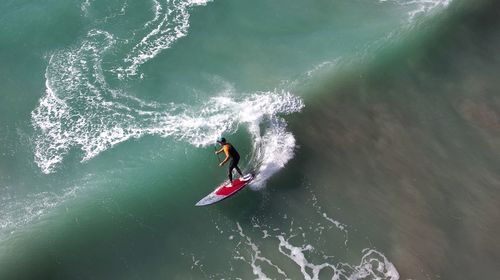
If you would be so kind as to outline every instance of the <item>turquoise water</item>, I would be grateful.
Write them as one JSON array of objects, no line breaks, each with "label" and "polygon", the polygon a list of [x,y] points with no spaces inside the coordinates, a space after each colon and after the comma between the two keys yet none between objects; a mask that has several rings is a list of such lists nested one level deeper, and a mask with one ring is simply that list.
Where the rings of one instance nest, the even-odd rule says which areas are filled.
[{"label": "turquoise water", "polygon": [[[500,105],[498,94],[500,6],[493,1],[438,0],[308,1],[129,1],[51,1],[3,1],[0,5],[0,279],[492,279],[499,274],[499,203]],[[241,168],[258,172],[255,182],[234,197],[211,207],[194,207],[195,203],[225,179],[225,169],[219,168],[213,152],[215,139],[223,134],[242,154]]]}]

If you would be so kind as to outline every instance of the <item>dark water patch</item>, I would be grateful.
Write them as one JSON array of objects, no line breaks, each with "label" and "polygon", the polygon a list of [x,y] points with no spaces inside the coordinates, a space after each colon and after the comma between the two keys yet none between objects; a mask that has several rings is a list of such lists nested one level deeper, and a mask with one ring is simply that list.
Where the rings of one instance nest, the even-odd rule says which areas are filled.
[{"label": "dark water patch", "polygon": [[472,279],[480,275],[490,278],[500,273],[495,264],[500,258],[495,240],[500,232],[498,224],[500,209],[497,202],[500,197],[500,167],[498,139],[500,109],[498,95],[500,88],[496,77],[500,67],[498,50],[500,46],[499,33],[500,22],[499,5],[493,1],[459,2],[445,16],[429,21],[433,26],[420,31],[419,40],[407,40],[397,48],[389,49],[368,66],[349,78],[339,80],[325,93],[308,103],[302,117],[293,121],[292,130],[296,132],[300,150],[296,160],[300,162],[302,170],[310,176],[313,184],[322,195],[331,197],[331,208],[340,207],[345,221],[379,246],[395,264],[403,279]]}]

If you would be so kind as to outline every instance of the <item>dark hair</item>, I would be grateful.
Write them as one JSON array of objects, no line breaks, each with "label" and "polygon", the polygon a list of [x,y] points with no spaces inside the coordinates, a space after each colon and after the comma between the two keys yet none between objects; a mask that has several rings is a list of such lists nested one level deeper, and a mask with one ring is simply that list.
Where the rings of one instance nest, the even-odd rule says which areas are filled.
[{"label": "dark hair", "polygon": [[226,141],[226,140],[224,137],[220,137],[222,138],[218,138],[220,139],[216,142],[221,143],[225,143]]}]

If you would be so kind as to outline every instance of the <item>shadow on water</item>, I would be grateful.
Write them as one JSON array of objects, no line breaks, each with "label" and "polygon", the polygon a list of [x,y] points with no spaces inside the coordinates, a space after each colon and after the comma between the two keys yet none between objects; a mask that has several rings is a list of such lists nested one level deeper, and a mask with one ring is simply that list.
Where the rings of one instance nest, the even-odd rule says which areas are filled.
[{"label": "shadow on water", "polygon": [[384,50],[368,68],[353,70],[351,78],[335,81],[328,90],[310,99],[301,117],[291,117],[291,129],[295,132],[300,149],[291,166],[305,174],[319,196],[330,199],[330,208],[340,207],[343,219],[353,228],[367,236],[385,252],[387,257],[395,264],[403,279],[473,279],[480,275],[485,278],[493,278],[500,273],[496,265],[500,258],[500,249],[496,240],[500,233],[499,221],[500,149],[500,87],[498,83],[500,36],[500,5],[492,0],[472,3],[458,2],[447,15],[424,24],[421,32],[413,35],[395,48]]}]

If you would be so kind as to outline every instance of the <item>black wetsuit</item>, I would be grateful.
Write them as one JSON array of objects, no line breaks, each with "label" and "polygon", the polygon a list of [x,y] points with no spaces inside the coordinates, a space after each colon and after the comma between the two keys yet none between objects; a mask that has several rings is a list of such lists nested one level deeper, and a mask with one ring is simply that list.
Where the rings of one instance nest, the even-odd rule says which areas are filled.
[{"label": "black wetsuit", "polygon": [[239,162],[240,156],[238,152],[236,150],[232,145],[228,143],[229,146],[228,151],[231,157],[231,158],[228,171],[228,176],[231,183],[232,181],[232,173],[233,169],[236,169],[241,176],[242,174],[241,170],[237,166]]}]

